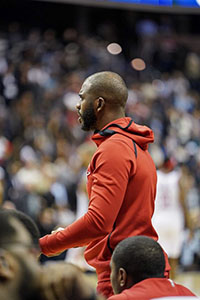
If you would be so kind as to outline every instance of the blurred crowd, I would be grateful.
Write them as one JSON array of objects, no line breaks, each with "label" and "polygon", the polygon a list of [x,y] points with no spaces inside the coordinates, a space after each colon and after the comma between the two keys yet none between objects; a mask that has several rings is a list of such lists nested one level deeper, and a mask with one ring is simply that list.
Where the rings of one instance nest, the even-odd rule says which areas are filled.
[{"label": "blurred crowd", "polygon": [[[147,125],[153,129],[155,136],[155,143],[151,145],[150,152],[158,169],[168,157],[173,168],[180,168],[184,190],[184,200],[187,207],[186,226],[186,236],[183,243],[183,251],[180,262],[185,269],[192,266],[200,269],[200,201],[199,197],[200,165],[200,44],[193,38],[176,34],[175,28],[167,24],[161,26],[150,20],[141,20],[136,26],[136,40],[126,41],[130,48],[118,55],[112,55],[106,49],[113,36],[117,36],[107,24],[102,25],[96,35],[79,33],[75,28],[66,28],[61,35],[51,28],[43,31],[37,28],[29,28],[25,30],[17,23],[8,24],[8,29],[0,32],[0,200],[3,207],[17,208],[31,216],[37,223],[42,236],[50,232],[57,226],[66,226],[71,223],[85,211],[87,206],[87,198],[85,188],[85,174],[87,166],[95,147],[90,140],[91,133],[82,132],[78,123],[75,106],[79,99],[78,93],[84,78],[95,72],[106,70],[117,72],[126,80],[129,90],[129,94],[126,113],[137,123]],[[140,72],[133,69],[130,63],[130,56],[142,58],[146,64],[146,69]]]}]

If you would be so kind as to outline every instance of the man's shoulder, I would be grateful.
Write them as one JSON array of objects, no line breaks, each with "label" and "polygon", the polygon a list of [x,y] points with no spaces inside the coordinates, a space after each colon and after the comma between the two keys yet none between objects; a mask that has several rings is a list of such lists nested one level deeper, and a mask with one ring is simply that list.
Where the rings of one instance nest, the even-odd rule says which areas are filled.
[{"label": "man's shoulder", "polygon": [[179,295],[190,296],[196,296],[189,289],[182,285],[176,283],[170,279],[164,278],[150,278],[145,280],[144,280],[134,286],[135,288],[135,292],[142,292],[147,291],[145,292],[152,296],[155,295],[160,296],[168,296],[170,295],[173,296]]},{"label": "man's shoulder", "polygon": [[191,300],[200,299],[199,297],[193,296],[175,296],[173,297],[171,296],[169,297],[153,298],[150,300]]},{"label": "man's shoulder", "polygon": [[[192,299],[196,299],[195,296],[190,290],[183,286],[175,283],[171,280],[169,280],[166,278],[150,278],[142,281],[136,284],[129,289],[124,290],[123,292],[117,295],[111,297],[107,300],[121,300],[142,299],[140,300],[152,299],[160,297],[164,297],[169,295],[173,296],[177,295],[181,296],[181,295],[193,297]],[[175,288],[174,293],[171,293],[173,288]],[[168,289],[171,285],[172,289]]]},{"label": "man's shoulder", "polygon": [[128,299],[126,293],[122,292],[120,294],[114,295],[108,298],[108,300],[128,300],[129,298]]},{"label": "man's shoulder", "polygon": [[97,151],[99,150],[100,152],[103,148],[103,150],[110,149],[110,148],[114,149],[114,148],[119,150],[120,149],[124,150],[125,149],[131,149],[131,152],[134,149],[133,144],[133,140],[130,138],[122,134],[116,133],[108,138],[103,142],[102,142]]},{"label": "man's shoulder", "polygon": [[174,283],[177,289],[180,291],[180,295],[183,296],[181,295],[185,296],[183,295],[190,296],[195,296],[195,294],[189,289],[183,285],[175,283]]}]

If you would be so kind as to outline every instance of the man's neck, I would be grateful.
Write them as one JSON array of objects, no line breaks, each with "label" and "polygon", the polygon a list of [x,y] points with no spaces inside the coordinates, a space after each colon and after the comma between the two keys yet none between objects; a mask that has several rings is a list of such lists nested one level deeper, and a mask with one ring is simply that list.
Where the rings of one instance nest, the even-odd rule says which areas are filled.
[{"label": "man's neck", "polygon": [[106,114],[105,112],[104,116],[106,116],[100,120],[97,124],[97,129],[95,130],[101,130],[103,128],[108,124],[120,118],[124,118],[125,117],[125,113],[124,111],[120,111],[118,112],[113,113],[111,112]]}]

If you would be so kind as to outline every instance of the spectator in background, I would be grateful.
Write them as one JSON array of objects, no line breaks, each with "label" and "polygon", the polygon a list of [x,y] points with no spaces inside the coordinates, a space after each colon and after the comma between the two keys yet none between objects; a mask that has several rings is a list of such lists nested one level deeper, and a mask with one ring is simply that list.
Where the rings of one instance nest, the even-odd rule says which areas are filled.
[{"label": "spectator in background", "polygon": [[158,240],[161,245],[168,255],[171,268],[170,274],[170,278],[175,279],[178,263],[181,253],[183,242],[185,226],[185,215],[187,214],[186,205],[180,191],[180,181],[181,173],[180,169],[175,168],[175,163],[172,158],[166,158],[163,163],[160,167],[157,172],[157,191],[155,203],[155,209],[154,214],[152,219],[152,223],[154,227],[158,234],[159,239]]},{"label": "spectator in background", "polygon": [[126,239],[120,242],[116,247],[112,255],[111,264],[111,281],[115,295],[110,297],[109,300],[138,299],[148,300],[148,299],[172,296],[196,296],[190,290],[183,286],[176,283],[170,279],[164,278],[165,262],[163,251],[159,244],[151,238],[143,236],[134,236]]}]

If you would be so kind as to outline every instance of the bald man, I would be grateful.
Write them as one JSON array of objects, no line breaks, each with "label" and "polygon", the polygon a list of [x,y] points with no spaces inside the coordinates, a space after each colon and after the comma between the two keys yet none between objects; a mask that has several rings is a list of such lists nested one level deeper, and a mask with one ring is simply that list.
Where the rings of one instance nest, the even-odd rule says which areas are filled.
[{"label": "bald man", "polygon": [[[86,214],[63,230],[50,235],[45,236],[40,239],[40,245],[43,253],[47,255],[53,255],[71,247],[87,246],[85,253],[85,258],[89,264],[95,268],[98,276],[98,282],[97,291],[107,297],[113,295],[110,279],[110,261],[113,250],[120,241],[128,237],[138,235],[145,235],[157,240],[157,234],[152,226],[151,221],[154,209],[154,202],[156,190],[156,169],[152,159],[148,151],[148,144],[153,142],[154,138],[152,130],[145,126],[135,124],[133,120],[125,116],[125,109],[128,93],[124,80],[118,74],[111,72],[101,72],[88,77],[84,82],[79,93],[80,101],[77,105],[78,118],[82,129],[86,131],[92,130],[95,132],[91,139],[97,144],[97,149],[89,165],[87,172],[87,187],[89,199],[89,206]],[[166,258],[166,273],[169,269],[167,257]]]}]

